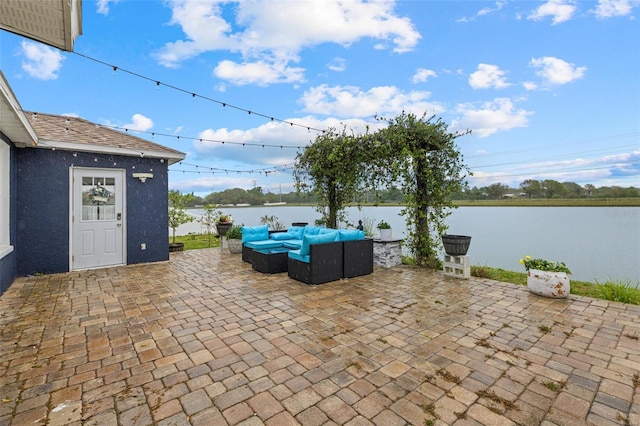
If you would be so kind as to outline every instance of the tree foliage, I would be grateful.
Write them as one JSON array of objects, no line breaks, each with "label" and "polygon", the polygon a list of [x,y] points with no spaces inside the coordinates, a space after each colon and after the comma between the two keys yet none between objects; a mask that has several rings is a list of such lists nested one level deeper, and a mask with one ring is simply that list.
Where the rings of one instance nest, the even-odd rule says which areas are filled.
[{"label": "tree foliage", "polygon": [[316,209],[322,215],[321,222],[328,227],[336,228],[338,223],[344,219],[344,210],[347,204],[357,198],[358,191],[362,178],[361,164],[362,160],[362,147],[360,143],[360,137],[350,134],[344,129],[339,134],[334,128],[318,136],[313,143],[297,154],[294,172],[296,187],[299,191],[314,193],[316,200]]},{"label": "tree foliage", "polygon": [[406,218],[409,235],[406,243],[418,265],[435,265],[439,244],[439,236],[448,229],[444,221],[455,207],[451,195],[463,190],[466,176],[470,173],[455,143],[455,139],[467,133],[449,133],[447,124],[436,116],[426,117],[404,112],[394,118],[387,120],[387,127],[377,132],[374,136],[375,149],[368,150],[378,158],[370,158],[369,182],[376,187],[383,184],[387,187],[397,186],[405,195],[406,203],[402,213]]},{"label": "tree foliage", "polygon": [[176,241],[176,229],[181,225],[193,221],[194,217],[185,212],[185,207],[192,201],[194,196],[191,194],[183,194],[176,190],[170,190],[168,194],[169,206],[169,213],[168,217],[169,227],[172,228],[173,242],[174,244]]},{"label": "tree foliage", "polygon": [[468,169],[462,162],[462,157],[454,143],[455,139],[466,133],[450,133],[442,120],[427,116],[418,117],[413,114],[404,113],[390,120],[380,119],[388,125],[375,133],[356,136],[343,130],[340,134],[333,130],[318,136],[314,142],[296,157],[296,165],[294,173],[297,188],[312,192],[316,197],[317,207],[326,226],[335,227],[342,220],[345,206],[351,202],[360,203],[362,195],[373,189],[378,195],[380,189],[386,188],[402,194],[406,205],[402,212],[406,217],[409,236],[407,243],[418,265],[432,264],[439,247],[438,237],[446,230],[444,219],[450,214],[449,210],[455,208],[451,200],[451,194],[462,191]]}]

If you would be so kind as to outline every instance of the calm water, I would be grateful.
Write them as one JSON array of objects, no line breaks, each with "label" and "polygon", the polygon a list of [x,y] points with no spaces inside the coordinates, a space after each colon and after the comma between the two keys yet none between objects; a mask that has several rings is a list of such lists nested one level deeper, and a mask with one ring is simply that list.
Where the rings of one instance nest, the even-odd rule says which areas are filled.
[{"label": "calm water", "polygon": [[[630,280],[635,284],[640,281],[640,207],[459,207],[448,217],[449,233],[473,236],[468,254],[473,265],[483,265],[517,271],[524,271],[518,260],[526,255],[565,262],[573,272],[572,278],[587,281],[613,279]],[[264,215],[273,215],[288,227],[293,222],[313,222],[321,216],[312,207],[294,206],[273,206],[269,207],[223,207],[224,213],[232,215],[236,224],[257,225]],[[347,210],[350,221],[356,223],[360,219],[373,219],[375,224],[384,219],[392,226],[394,237],[403,238],[406,234],[405,219],[399,215],[401,207],[366,207],[361,210],[351,208]],[[192,232],[204,232],[200,224],[194,222],[179,227],[178,234],[182,235]],[[202,214],[202,210],[189,210],[197,217]]]}]

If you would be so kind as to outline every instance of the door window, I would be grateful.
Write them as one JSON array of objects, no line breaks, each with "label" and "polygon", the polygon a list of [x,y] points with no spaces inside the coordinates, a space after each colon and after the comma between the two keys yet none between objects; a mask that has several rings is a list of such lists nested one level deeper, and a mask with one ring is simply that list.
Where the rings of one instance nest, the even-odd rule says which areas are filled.
[{"label": "door window", "polygon": [[116,216],[115,207],[115,194],[116,196],[115,178],[111,177],[96,177],[82,176],[82,221],[104,221],[115,220]]}]

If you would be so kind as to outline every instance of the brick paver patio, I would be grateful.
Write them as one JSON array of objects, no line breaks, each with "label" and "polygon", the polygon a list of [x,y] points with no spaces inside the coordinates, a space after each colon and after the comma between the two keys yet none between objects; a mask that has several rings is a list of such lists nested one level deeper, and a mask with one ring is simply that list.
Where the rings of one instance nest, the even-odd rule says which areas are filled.
[{"label": "brick paver patio", "polygon": [[209,249],[172,254],[170,262],[18,279],[0,301],[0,425],[279,425],[517,425],[640,425],[640,307],[573,296],[564,300],[545,299],[528,293],[525,287],[474,278],[467,281],[444,277],[441,273],[411,268],[376,269],[373,275],[311,287],[289,279],[286,274],[264,275],[254,271],[236,255]]}]

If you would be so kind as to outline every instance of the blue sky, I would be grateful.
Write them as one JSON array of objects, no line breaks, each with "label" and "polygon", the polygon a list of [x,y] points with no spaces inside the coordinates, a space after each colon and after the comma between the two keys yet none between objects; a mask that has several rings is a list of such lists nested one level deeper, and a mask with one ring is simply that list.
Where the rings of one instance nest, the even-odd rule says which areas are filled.
[{"label": "blue sky", "polygon": [[83,34],[75,41],[75,53],[66,53],[6,32],[0,32],[0,66],[25,110],[81,117],[97,123],[137,131],[136,135],[187,153],[184,163],[170,166],[170,187],[203,195],[233,187],[288,192],[292,189],[291,166],[298,148],[313,142],[320,129],[350,127],[356,132],[379,128],[374,115],[391,117],[403,111],[440,115],[453,131],[470,129],[472,133],[456,141],[474,175],[468,184],[481,187],[499,182],[516,188],[525,179],[550,179],[602,186],[640,186],[640,0],[566,1],[376,1],[288,0],[218,1],[84,0],[83,5]]}]

